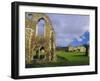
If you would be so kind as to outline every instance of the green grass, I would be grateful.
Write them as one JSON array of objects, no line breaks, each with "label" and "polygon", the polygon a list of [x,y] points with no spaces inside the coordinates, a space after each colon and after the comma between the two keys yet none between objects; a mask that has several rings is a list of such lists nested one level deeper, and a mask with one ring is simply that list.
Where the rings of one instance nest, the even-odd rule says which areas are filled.
[{"label": "green grass", "polygon": [[60,57],[61,57],[67,60],[67,62],[68,60],[67,65],[74,65],[72,66],[77,65],[89,65],[89,57],[84,55],[86,54],[85,53],[77,52],[67,52],[61,51],[57,51],[57,56]]},{"label": "green grass", "polygon": [[41,63],[42,64],[38,63],[40,64],[36,63],[28,65],[27,63],[26,68],[42,67],[51,67],[64,66],[72,66],[85,65],[89,65],[89,57],[84,55],[86,54],[85,53],[77,52],[70,52],[60,51],[56,51],[57,59],[57,61],[55,62]]}]

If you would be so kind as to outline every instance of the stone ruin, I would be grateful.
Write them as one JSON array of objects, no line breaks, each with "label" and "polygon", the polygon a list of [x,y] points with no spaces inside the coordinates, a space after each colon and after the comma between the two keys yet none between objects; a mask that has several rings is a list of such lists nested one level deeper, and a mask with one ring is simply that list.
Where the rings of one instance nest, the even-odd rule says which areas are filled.
[{"label": "stone ruin", "polygon": [[[25,17],[25,60],[26,64],[32,64],[33,62],[38,63],[52,62],[56,61],[55,46],[55,33],[50,19],[46,14],[42,13],[32,13],[28,15],[32,15],[30,16],[33,18],[29,19]],[[43,36],[39,36],[38,33],[38,27],[37,25],[38,23],[42,18],[45,22],[45,26],[44,24],[45,30],[44,34]]]}]

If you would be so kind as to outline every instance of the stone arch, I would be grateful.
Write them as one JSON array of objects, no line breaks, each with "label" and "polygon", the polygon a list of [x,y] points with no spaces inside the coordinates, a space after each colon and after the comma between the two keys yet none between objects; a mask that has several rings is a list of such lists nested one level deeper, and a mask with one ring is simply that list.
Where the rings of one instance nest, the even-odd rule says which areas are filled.
[{"label": "stone arch", "polygon": [[42,21],[42,24],[44,24],[43,29],[43,33],[42,31],[44,37],[45,35],[45,24],[46,22],[44,18],[40,18],[37,23],[36,28],[36,32],[37,30],[36,35],[39,35],[39,28],[43,26],[39,26],[39,25]]},{"label": "stone arch", "polygon": [[[29,56],[28,60],[27,57],[25,57],[27,60],[26,59],[27,63],[31,63],[33,56],[35,56],[35,51],[38,50],[42,45],[45,51],[45,55],[46,57],[45,62],[51,61],[55,61],[56,56],[55,53],[55,37],[54,39],[55,33],[50,19],[46,14],[42,13],[32,13],[32,17],[33,17],[31,21],[27,19],[26,18],[25,23],[26,31],[29,31],[27,29],[28,27],[32,29],[34,32],[32,32],[32,34],[30,38],[31,39],[28,39],[30,43],[28,43],[28,47],[25,47],[31,51],[27,53],[25,53],[29,55]],[[37,25],[40,20],[40,19],[44,19],[45,21],[45,36],[40,38],[36,35],[37,31]],[[27,40],[26,38],[25,40]],[[34,44],[33,42],[34,40]]]}]

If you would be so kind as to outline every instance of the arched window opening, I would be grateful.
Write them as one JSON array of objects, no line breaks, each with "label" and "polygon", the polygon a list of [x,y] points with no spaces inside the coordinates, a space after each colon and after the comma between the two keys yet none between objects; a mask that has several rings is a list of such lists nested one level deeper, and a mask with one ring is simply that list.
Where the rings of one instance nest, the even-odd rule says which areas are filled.
[{"label": "arched window opening", "polygon": [[45,30],[45,21],[42,17],[42,19],[40,19],[37,25],[38,31],[37,29],[38,33],[37,31],[38,36],[44,36]]}]

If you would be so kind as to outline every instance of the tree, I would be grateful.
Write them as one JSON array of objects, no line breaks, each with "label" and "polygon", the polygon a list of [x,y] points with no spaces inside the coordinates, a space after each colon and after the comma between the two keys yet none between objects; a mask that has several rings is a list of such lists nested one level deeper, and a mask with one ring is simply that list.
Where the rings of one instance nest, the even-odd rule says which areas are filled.
[{"label": "tree", "polygon": [[69,46],[67,46],[66,49],[67,53],[69,50]]},{"label": "tree", "polygon": [[82,45],[86,48],[85,55],[86,56],[90,55],[89,54],[89,45],[85,44],[86,45]]}]

